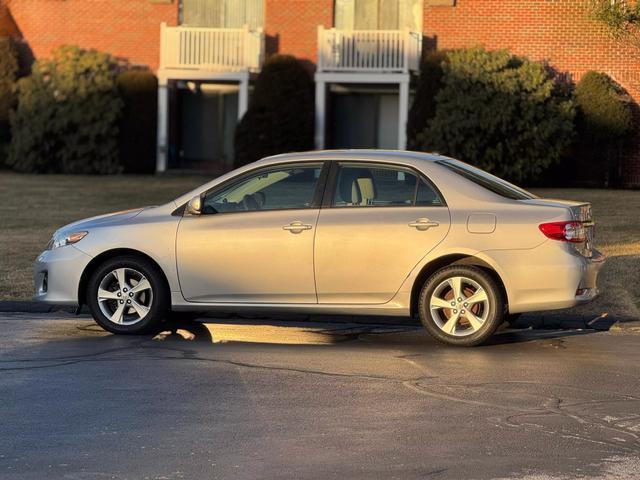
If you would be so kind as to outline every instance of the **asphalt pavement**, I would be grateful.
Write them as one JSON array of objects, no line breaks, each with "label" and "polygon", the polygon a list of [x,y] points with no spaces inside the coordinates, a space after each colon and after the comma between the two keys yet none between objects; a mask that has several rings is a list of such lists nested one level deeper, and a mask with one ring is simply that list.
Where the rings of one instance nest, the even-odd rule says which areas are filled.
[{"label": "asphalt pavement", "polygon": [[500,478],[615,479],[640,478],[640,336],[635,333],[578,329],[550,330],[502,330],[490,345],[471,349],[450,348],[435,343],[417,326],[223,319],[176,325],[154,336],[127,337],[105,334],[88,317],[54,313],[0,313],[0,479],[27,479],[479,479]]}]

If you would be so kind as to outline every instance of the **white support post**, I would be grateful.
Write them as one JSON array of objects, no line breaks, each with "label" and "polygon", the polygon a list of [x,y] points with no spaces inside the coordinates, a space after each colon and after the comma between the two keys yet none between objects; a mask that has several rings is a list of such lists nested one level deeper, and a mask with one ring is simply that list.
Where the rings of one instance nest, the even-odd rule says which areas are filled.
[{"label": "white support post", "polygon": [[399,82],[399,103],[398,130],[398,150],[405,150],[407,142],[406,135],[406,129],[408,116],[409,102],[409,80],[408,78]]},{"label": "white support post", "polygon": [[404,28],[404,37],[403,41],[404,49],[403,56],[404,60],[403,71],[405,73],[410,73],[410,63],[411,39],[411,34],[408,28]]},{"label": "white support post", "polygon": [[157,146],[156,169],[156,173],[160,173],[166,171],[167,167],[168,141],[168,127],[169,103],[168,80],[164,76],[158,75],[158,103],[157,126]]},{"label": "white support post", "polygon": [[326,84],[324,80],[320,80],[316,78],[315,112],[315,149],[321,150],[325,148],[325,135],[326,103]]},{"label": "white support post", "polygon": [[247,71],[241,78],[239,82],[238,103],[238,121],[240,121],[244,115],[248,108],[249,92],[249,74]]},{"label": "white support post", "polygon": [[324,36],[324,28],[322,25],[318,25],[317,30],[317,44],[318,48],[317,55],[317,70],[321,73],[324,69],[324,62],[325,58],[324,57],[325,53]]}]

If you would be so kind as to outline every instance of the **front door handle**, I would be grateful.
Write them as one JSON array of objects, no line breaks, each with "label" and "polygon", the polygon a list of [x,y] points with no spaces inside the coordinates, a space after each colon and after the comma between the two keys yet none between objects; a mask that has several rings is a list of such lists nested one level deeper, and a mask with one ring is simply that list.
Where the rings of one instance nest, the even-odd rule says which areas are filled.
[{"label": "front door handle", "polygon": [[439,222],[431,221],[427,218],[420,218],[415,221],[408,224],[409,227],[411,227],[415,228],[420,231],[424,231],[429,229],[430,228],[439,226]]},{"label": "front door handle", "polygon": [[289,224],[282,227],[283,229],[295,234],[300,233],[305,230],[310,230],[312,227],[312,225],[302,223],[302,222],[298,221],[294,221]]}]

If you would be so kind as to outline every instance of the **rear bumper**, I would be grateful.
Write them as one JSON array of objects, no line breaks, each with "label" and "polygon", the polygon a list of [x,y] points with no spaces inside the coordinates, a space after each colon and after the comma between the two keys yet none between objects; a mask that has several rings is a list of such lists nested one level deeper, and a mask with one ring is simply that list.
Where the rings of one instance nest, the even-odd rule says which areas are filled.
[{"label": "rear bumper", "polygon": [[501,275],[506,288],[510,313],[517,313],[568,308],[593,300],[598,294],[597,277],[606,257],[594,249],[592,258],[581,256],[569,245],[550,240],[536,248],[529,250],[510,250],[486,252],[502,269]]},{"label": "rear bumper", "polygon": [[597,286],[597,277],[601,268],[604,265],[606,258],[602,253],[594,249],[592,257],[584,259],[584,265],[581,280],[577,290],[575,299],[577,304],[586,303],[594,299],[599,293]]},{"label": "rear bumper", "polygon": [[71,245],[51,250],[44,251],[36,260],[33,267],[35,293],[33,300],[49,304],[78,306],[78,290],[82,273],[93,258]]}]

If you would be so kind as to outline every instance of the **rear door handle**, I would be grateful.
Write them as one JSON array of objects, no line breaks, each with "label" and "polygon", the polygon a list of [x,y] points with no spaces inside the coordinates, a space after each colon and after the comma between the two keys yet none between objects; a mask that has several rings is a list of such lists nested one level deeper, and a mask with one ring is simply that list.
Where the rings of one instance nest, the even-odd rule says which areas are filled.
[{"label": "rear door handle", "polygon": [[415,228],[420,231],[424,231],[430,229],[428,228],[438,227],[440,223],[433,221],[431,221],[427,218],[420,218],[415,221],[408,224],[409,227],[411,227]]},{"label": "rear door handle", "polygon": [[295,234],[300,233],[305,230],[310,230],[312,227],[312,225],[302,223],[302,222],[298,221],[294,221],[289,224],[282,227],[283,229]]}]

